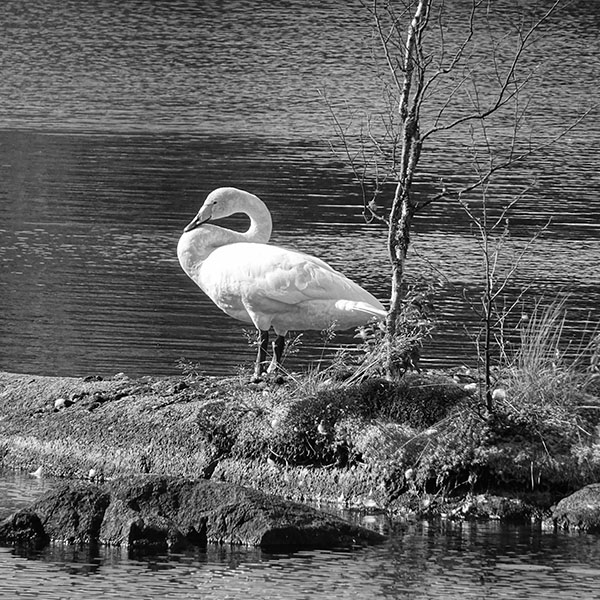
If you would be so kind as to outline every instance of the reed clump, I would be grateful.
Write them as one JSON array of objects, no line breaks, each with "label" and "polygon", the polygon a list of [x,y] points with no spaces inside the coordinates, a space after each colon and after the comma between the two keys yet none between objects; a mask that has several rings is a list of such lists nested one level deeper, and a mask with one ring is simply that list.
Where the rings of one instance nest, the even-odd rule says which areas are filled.
[{"label": "reed clump", "polygon": [[600,463],[597,459],[600,448],[600,373],[598,369],[599,338],[597,326],[590,324],[583,336],[575,340],[566,328],[566,299],[560,298],[548,305],[537,304],[521,326],[518,343],[497,375],[494,412],[490,420],[490,438],[486,447],[488,470],[497,477],[501,477],[514,485],[526,486],[532,489],[546,489],[569,490],[596,480],[600,474]]}]

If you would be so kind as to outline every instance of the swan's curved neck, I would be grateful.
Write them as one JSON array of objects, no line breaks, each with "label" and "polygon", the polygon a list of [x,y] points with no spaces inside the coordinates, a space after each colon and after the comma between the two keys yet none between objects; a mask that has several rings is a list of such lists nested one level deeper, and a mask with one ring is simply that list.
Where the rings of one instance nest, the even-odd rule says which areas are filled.
[{"label": "swan's curved neck", "polygon": [[[246,214],[250,220],[250,225],[247,231],[241,232],[219,226],[205,221],[200,225],[184,232],[179,241],[177,251],[180,264],[186,273],[204,289],[200,276],[200,270],[203,263],[211,253],[221,246],[241,242],[268,243],[272,230],[272,220],[268,208],[257,196],[241,190],[225,189],[224,193],[233,192],[229,199],[227,207],[224,212],[219,213],[218,219],[240,213]],[[198,216],[203,217],[202,208]]]},{"label": "swan's curved neck", "polygon": [[265,204],[256,196],[246,192],[243,205],[239,212],[245,213],[250,219],[250,227],[243,235],[247,242],[267,243],[270,238],[272,230],[272,219],[269,211]]}]

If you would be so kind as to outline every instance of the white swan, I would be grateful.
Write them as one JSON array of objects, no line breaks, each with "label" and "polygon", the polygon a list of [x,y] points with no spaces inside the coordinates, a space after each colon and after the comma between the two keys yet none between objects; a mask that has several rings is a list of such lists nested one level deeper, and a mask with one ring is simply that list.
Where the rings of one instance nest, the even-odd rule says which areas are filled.
[{"label": "white swan", "polygon": [[[285,334],[290,330],[323,330],[328,328],[347,329],[365,324],[373,318],[382,319],[387,315],[384,307],[374,296],[318,258],[268,244],[272,229],[272,220],[268,209],[256,195],[235,188],[223,187],[210,193],[194,219],[186,226],[178,244],[177,252],[179,261],[184,271],[211,299],[225,313],[241,321],[253,324],[258,329],[260,341],[254,376],[259,379],[265,365],[269,330],[272,326],[277,336],[273,346],[273,360],[266,372],[272,372],[280,362],[284,346]],[[250,219],[250,228],[245,232],[238,232],[208,223],[236,213],[245,213]]]}]

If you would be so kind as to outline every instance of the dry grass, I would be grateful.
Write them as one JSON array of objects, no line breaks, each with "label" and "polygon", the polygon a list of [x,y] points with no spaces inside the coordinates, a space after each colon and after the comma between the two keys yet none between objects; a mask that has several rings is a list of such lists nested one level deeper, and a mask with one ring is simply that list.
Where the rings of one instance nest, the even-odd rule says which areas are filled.
[{"label": "dry grass", "polygon": [[505,357],[505,363],[499,372],[496,386],[494,414],[490,422],[492,434],[485,455],[489,470],[498,480],[532,489],[556,488],[567,489],[595,480],[600,474],[600,463],[596,458],[598,454],[600,414],[598,358],[598,326],[590,324],[584,334],[577,339],[571,338],[566,326],[567,298],[560,298],[547,305],[538,302],[521,328],[519,343],[513,355]]}]

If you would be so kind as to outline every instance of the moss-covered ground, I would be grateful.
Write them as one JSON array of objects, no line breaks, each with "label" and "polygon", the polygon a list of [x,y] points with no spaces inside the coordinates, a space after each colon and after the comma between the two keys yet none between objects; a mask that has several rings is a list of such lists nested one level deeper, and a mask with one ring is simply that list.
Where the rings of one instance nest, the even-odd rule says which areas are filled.
[{"label": "moss-covered ground", "polygon": [[146,472],[227,480],[299,500],[386,509],[395,514],[443,512],[459,516],[520,515],[545,509],[558,499],[588,483],[597,481],[600,474],[600,401],[595,377],[567,382],[570,394],[524,394],[523,382],[507,376],[495,397],[494,411],[490,414],[483,404],[479,380],[464,370],[457,372],[409,372],[397,383],[373,376],[354,383],[323,374],[307,374],[250,385],[246,377],[216,378],[185,372],[180,377],[131,379],[121,374],[110,379],[53,377],[0,373],[0,465],[11,469],[33,471],[41,466],[45,475],[74,478],[111,478],[120,474]]}]

